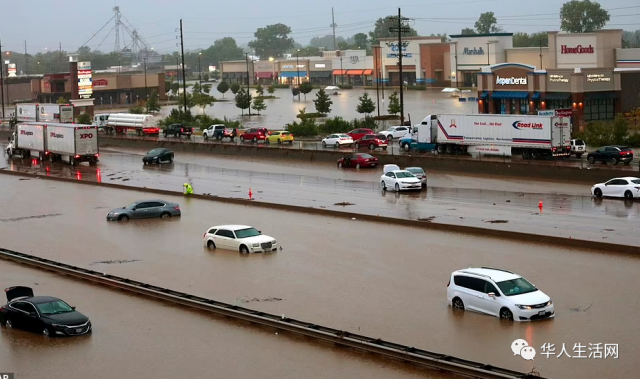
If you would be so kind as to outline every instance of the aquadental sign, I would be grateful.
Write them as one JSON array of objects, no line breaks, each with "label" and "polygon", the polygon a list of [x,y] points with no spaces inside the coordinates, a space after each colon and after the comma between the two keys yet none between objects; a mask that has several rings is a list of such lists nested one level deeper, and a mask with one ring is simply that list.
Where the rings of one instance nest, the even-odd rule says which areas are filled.
[{"label": "aquadental sign", "polygon": [[525,77],[518,78],[514,77],[506,78],[501,78],[500,76],[496,76],[496,84],[499,85],[527,85],[527,78]]}]

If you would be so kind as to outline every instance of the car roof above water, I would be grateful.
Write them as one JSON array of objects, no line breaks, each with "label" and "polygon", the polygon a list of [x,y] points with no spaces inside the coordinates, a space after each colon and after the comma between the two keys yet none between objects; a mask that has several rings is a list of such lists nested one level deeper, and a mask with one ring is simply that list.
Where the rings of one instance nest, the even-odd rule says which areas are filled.
[{"label": "car roof above water", "polygon": [[239,230],[251,228],[255,228],[254,227],[245,225],[216,225],[218,226],[213,226],[208,229],[226,229],[234,231]]},{"label": "car roof above water", "polygon": [[459,273],[476,275],[481,276],[487,277],[491,279],[496,282],[498,282],[520,278],[521,276],[510,271],[492,268],[483,267],[481,268],[470,268],[458,270],[453,273],[458,275]]}]

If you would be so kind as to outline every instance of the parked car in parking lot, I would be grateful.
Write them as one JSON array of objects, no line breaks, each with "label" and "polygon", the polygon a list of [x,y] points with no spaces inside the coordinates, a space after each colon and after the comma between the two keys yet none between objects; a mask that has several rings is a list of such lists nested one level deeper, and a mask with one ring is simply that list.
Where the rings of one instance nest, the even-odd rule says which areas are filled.
[{"label": "parked car in parking lot", "polygon": [[554,305],[551,298],[521,276],[510,271],[486,267],[464,269],[453,272],[447,285],[447,301],[453,308],[461,310],[469,310],[515,321],[531,321],[555,317]]},{"label": "parked car in parking lot", "polygon": [[365,135],[370,134],[374,134],[374,131],[371,129],[362,128],[358,129],[355,129],[347,133],[345,133],[352,137],[353,140],[356,141],[360,139]]},{"label": "parked car in parking lot", "polygon": [[572,139],[570,142],[571,150],[571,154],[575,154],[577,158],[581,158],[581,157],[586,151],[586,145],[584,141],[585,140],[577,139]]},{"label": "parked car in parking lot", "polygon": [[261,127],[263,128],[250,128],[244,133],[240,135],[240,142],[250,141],[254,142],[263,141],[268,137],[269,133],[267,128]]},{"label": "parked car in parking lot", "polygon": [[288,131],[272,131],[268,136],[266,140],[266,143],[273,143],[280,144],[287,143],[291,145],[293,144],[294,140],[294,135]]},{"label": "parked car in parking lot", "polygon": [[403,138],[406,134],[410,132],[410,128],[406,126],[392,126],[385,130],[378,133],[379,134],[383,136],[390,142],[394,139],[398,139]]},{"label": "parked car in parking lot", "polygon": [[142,160],[145,165],[149,164],[153,164],[172,163],[174,158],[174,152],[168,149],[164,148],[158,148],[150,150],[145,156],[143,156]]},{"label": "parked car in parking lot", "polygon": [[357,149],[363,147],[368,147],[371,151],[379,147],[386,151],[388,144],[387,140],[384,136],[377,134],[367,134],[360,139],[355,141],[355,148]]},{"label": "parked car in parking lot", "polygon": [[338,160],[337,163],[338,168],[349,167],[354,167],[358,169],[362,167],[377,167],[379,163],[377,158],[365,153],[357,153],[355,154],[350,154]]},{"label": "parked car in parking lot", "polygon": [[587,158],[588,163],[593,164],[597,161],[605,163],[609,162],[613,165],[617,165],[619,162],[623,162],[625,165],[629,165],[633,159],[633,151],[629,147],[625,146],[617,145],[611,146],[606,146],[599,149],[593,152],[588,153]]},{"label": "parked car in parking lot", "polygon": [[245,254],[254,253],[276,251],[278,247],[277,241],[272,236],[264,235],[253,227],[244,225],[222,225],[210,227],[203,235],[204,244],[207,248],[214,249],[224,249],[238,251]]},{"label": "parked car in parking lot", "polygon": [[421,180],[417,178],[414,174],[406,170],[393,170],[384,173],[381,177],[381,186],[383,190],[392,189],[398,192],[402,190],[418,190],[422,189],[422,185]]},{"label": "parked car in parking lot", "polygon": [[347,134],[333,134],[326,137],[322,140],[322,146],[325,147],[329,146],[336,147],[340,147],[346,145],[353,145],[354,141],[353,141],[352,137]]},{"label": "parked car in parking lot", "polygon": [[177,204],[158,199],[153,199],[151,200],[147,200],[137,201],[125,207],[114,209],[109,212],[107,216],[107,221],[127,221],[131,219],[154,218],[154,217],[167,218],[174,216],[181,216],[181,211],[179,205]]},{"label": "parked car in parking lot", "polygon": [[640,197],[640,178],[634,177],[623,177],[619,178],[615,178],[603,183],[595,184],[591,189],[591,194],[599,198],[604,197],[623,197],[626,199],[631,200]]}]

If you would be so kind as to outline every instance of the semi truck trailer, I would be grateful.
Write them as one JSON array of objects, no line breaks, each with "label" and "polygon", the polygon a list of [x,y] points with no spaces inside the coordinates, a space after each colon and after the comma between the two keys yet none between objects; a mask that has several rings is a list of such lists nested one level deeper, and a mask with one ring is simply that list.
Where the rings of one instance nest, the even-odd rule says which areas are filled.
[{"label": "semi truck trailer", "polygon": [[401,147],[406,151],[436,151],[441,154],[479,153],[501,155],[521,155],[525,159],[540,158],[552,156],[570,156],[571,146],[570,119],[556,116],[520,115],[468,114],[440,114],[426,116],[420,124],[414,126],[411,134],[406,136],[400,140]]},{"label": "semi truck trailer", "polygon": [[110,114],[106,121],[106,125],[103,129],[109,134],[117,133],[118,134],[125,134],[133,130],[139,136],[153,135],[158,136],[160,132],[160,130],[157,125],[157,121],[153,115],[122,113],[115,114]]},{"label": "semi truck trailer", "polygon": [[74,123],[74,106],[69,104],[62,105],[56,104],[22,103],[16,105],[16,118],[18,122],[45,122],[68,123]]}]

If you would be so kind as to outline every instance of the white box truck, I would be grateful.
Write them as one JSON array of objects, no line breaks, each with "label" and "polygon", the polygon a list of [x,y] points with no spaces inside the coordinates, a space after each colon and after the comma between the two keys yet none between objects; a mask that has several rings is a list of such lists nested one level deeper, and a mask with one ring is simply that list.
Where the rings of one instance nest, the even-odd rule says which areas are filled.
[{"label": "white box truck", "polygon": [[153,115],[122,113],[118,113],[109,115],[106,128],[105,127],[106,132],[110,134],[114,133],[121,134],[125,134],[133,130],[138,136],[149,135],[159,136],[160,130],[157,125],[157,120]]},{"label": "white box truck", "polygon": [[22,104],[17,104],[16,113],[17,122],[46,122],[69,123],[74,123],[74,106],[69,104],[50,104],[28,103],[24,103]]},{"label": "white box truck", "polygon": [[73,124],[50,123],[46,125],[46,154],[52,162],[57,161],[62,161],[67,162],[72,165],[76,165],[82,162],[87,162],[91,165],[97,164],[99,156],[98,135],[98,130],[96,126],[89,125]]},{"label": "white box truck", "polygon": [[18,123],[15,130],[9,138],[9,144],[6,149],[6,153],[10,157],[15,155],[19,155],[23,158],[37,157],[41,159],[45,156],[45,138],[46,126],[38,123]]},{"label": "white box truck", "polygon": [[414,126],[412,136],[406,136],[399,142],[405,151],[415,150],[426,151],[435,150],[439,153],[455,154],[476,152],[488,154],[509,155],[522,155],[523,159],[539,158],[551,156],[570,156],[570,119],[554,116],[475,114],[442,114],[438,115],[429,115],[419,124]]}]

